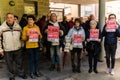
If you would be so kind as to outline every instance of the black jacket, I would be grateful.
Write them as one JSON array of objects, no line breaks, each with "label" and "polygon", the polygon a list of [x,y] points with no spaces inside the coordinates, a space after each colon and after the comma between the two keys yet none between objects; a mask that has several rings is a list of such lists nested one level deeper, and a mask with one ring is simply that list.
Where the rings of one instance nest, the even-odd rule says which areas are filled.
[{"label": "black jacket", "polygon": [[[86,47],[86,49],[89,53],[89,51],[94,50],[94,53],[95,55],[100,53],[101,51],[101,43],[100,43],[96,41],[89,41],[91,42],[87,42]],[[86,40],[90,38],[90,31],[89,29],[86,33]],[[99,32],[99,40],[100,38],[102,42],[102,37],[100,29]]]},{"label": "black jacket", "polygon": [[102,37],[105,37],[105,42],[103,43],[108,44],[117,44],[117,37],[120,37],[120,25],[118,28],[116,31],[117,32],[108,32],[105,30],[106,26],[107,25],[105,25],[102,32]]},{"label": "black jacket", "polygon": [[[92,20],[89,20],[85,22],[84,27],[86,33],[89,29],[90,31],[90,21]],[[95,28],[99,29],[98,25],[98,21],[97,23],[97,27]]]},{"label": "black jacket", "polygon": [[66,31],[65,35],[67,35],[70,29],[70,25],[69,22],[65,21],[62,21],[61,23],[65,29]]},{"label": "black jacket", "polygon": [[28,23],[26,19],[22,18],[19,23],[19,24],[23,30],[23,26],[24,28]]},{"label": "black jacket", "polygon": [[[47,33],[45,33],[45,30],[48,29],[48,26],[52,26],[54,25],[48,22],[44,25],[43,32],[43,38],[45,42],[47,42],[48,45],[51,45],[51,42],[48,42],[47,39]],[[62,29],[64,34],[65,32],[66,34],[66,30],[65,29],[59,21],[58,23],[61,31]],[[65,35],[61,36],[60,35],[59,41],[60,39],[60,44],[63,43],[64,39],[64,37]]]}]

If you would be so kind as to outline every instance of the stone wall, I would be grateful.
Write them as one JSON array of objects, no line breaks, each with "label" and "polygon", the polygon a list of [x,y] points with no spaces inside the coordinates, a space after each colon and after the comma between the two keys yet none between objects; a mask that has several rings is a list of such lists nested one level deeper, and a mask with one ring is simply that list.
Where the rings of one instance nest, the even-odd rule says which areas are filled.
[{"label": "stone wall", "polygon": [[41,17],[43,15],[45,15],[49,13],[49,0],[38,0],[38,16]]},{"label": "stone wall", "polygon": [[24,12],[24,1],[22,0],[14,0],[15,4],[15,6],[10,6],[9,3],[10,0],[0,0],[0,4],[1,18],[2,23],[3,22],[5,18],[6,13],[10,12],[16,14],[14,15],[18,15],[20,18]]},{"label": "stone wall", "polygon": [[[9,12],[13,13],[18,16],[19,16],[19,20],[21,18],[24,13],[24,0],[12,0],[15,2],[15,6],[10,6],[9,3],[10,0],[0,0],[0,13],[1,13],[0,17],[1,15],[0,20],[2,23],[5,19],[5,14]],[[49,12],[49,0],[26,0],[29,1],[37,1],[38,3],[38,17],[42,17],[40,16],[45,15]]]}]

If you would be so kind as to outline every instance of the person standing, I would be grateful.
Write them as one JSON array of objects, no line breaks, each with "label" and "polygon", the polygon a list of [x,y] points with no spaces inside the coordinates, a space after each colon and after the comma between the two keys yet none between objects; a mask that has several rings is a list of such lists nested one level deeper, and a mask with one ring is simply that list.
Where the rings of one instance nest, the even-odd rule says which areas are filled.
[{"label": "person standing", "polygon": [[70,29],[70,25],[68,21],[67,22],[67,17],[65,16],[64,15],[63,20],[61,23],[64,27],[66,30],[65,36],[66,35],[67,35]]},{"label": "person standing", "polygon": [[[10,13],[7,13],[6,16],[6,21],[1,25],[0,30],[0,54],[5,55],[5,58],[9,72],[9,80],[15,80],[15,78],[16,72],[18,76],[23,78],[26,79],[27,77],[24,73],[24,71],[22,67],[22,57],[21,46],[22,48],[21,37],[22,30],[21,28],[18,24],[14,22],[14,14]],[[16,65],[16,69],[14,72],[14,66],[15,68],[14,61]]]},{"label": "person standing", "polygon": [[14,21],[19,24],[18,16],[16,15],[14,15]]},{"label": "person standing", "polygon": [[69,22],[70,28],[73,28],[74,24],[74,18],[72,16],[71,19]]},{"label": "person standing", "polygon": [[42,30],[46,22],[46,16],[44,15],[43,14],[42,18],[41,18],[37,21],[36,25],[39,26],[39,27],[41,31],[41,33],[43,33]]},{"label": "person standing", "polygon": [[120,32],[119,28],[120,29],[119,25],[116,20],[116,15],[115,14],[111,14],[108,16],[108,20],[105,25],[102,32],[102,36],[105,37],[105,42],[104,43],[106,56],[106,60],[107,68],[106,73],[110,73],[110,74],[114,75],[115,60],[116,51],[117,45],[117,37],[119,37],[120,36],[119,32],[120,34],[119,30]]},{"label": "person standing", "polygon": [[[50,59],[50,46],[48,41],[47,40],[46,36],[43,36],[42,41],[43,41],[43,45],[45,48],[44,47],[45,51],[45,54],[48,61],[50,61],[51,57]],[[47,28],[46,27],[48,24],[50,20],[51,13],[48,13],[46,17],[47,20],[46,21],[43,27],[42,28],[42,34],[44,35],[47,34],[43,31]]]},{"label": "person standing", "polygon": [[39,46],[38,41],[43,38],[42,37],[40,30],[38,26],[34,24],[35,20],[35,17],[32,15],[30,15],[27,17],[28,23],[23,29],[22,36],[22,40],[26,42],[26,44],[25,42],[27,52],[29,56],[29,62],[30,76],[32,79],[35,79],[35,76],[40,77],[41,76],[39,70],[38,66],[39,62]]},{"label": "person standing", "polygon": [[[62,47],[62,51],[64,51],[65,43],[64,45],[65,36],[67,35],[70,28],[69,22],[67,21],[67,17],[65,16],[64,15],[63,20],[61,23],[63,27],[64,27],[66,31],[64,32],[67,32],[63,34],[65,35],[61,38],[60,47]],[[64,54],[66,54],[65,52]]]},{"label": "person standing", "polygon": [[[52,13],[50,17],[50,20],[46,25],[43,31],[44,32],[44,36],[46,36],[46,40],[48,41],[47,45],[48,43],[50,45],[50,49],[51,61],[50,71],[53,71],[55,68],[55,61],[56,63],[55,58],[57,61],[57,71],[60,72],[61,70],[60,63],[61,65],[60,58],[60,47],[59,49],[60,41],[59,43],[60,38],[64,35],[65,31],[64,27],[61,25],[62,24],[58,22],[57,19],[57,15],[54,13]],[[57,39],[58,40],[49,40],[48,37],[50,33],[49,34],[48,29],[51,29],[48,27],[51,27],[55,30],[52,30],[52,32],[56,32],[56,35],[54,36],[58,36]]]},{"label": "person standing", "polygon": [[[81,64],[81,60],[80,56],[81,58],[81,53],[83,46],[83,42],[85,39],[85,33],[83,27],[81,26],[82,24],[80,20],[81,19],[75,19],[75,26],[74,24],[73,28],[69,29],[71,30],[69,31],[67,36],[70,37],[72,44],[73,49],[72,49],[71,53],[71,57],[72,69],[73,72],[77,72],[80,73],[81,72],[80,68]],[[75,53],[77,53],[77,66],[76,68],[75,61]]]},{"label": "person standing", "polygon": [[97,22],[95,20],[91,20],[90,23],[90,31],[89,29],[86,33],[86,40],[87,42],[86,49],[88,53],[88,57],[89,67],[89,71],[88,72],[90,73],[94,70],[95,73],[98,73],[97,66],[97,64],[100,52],[101,52],[101,42],[102,36],[100,30],[96,28],[97,26]]},{"label": "person standing", "polygon": [[23,14],[23,15],[19,23],[19,24],[23,30],[24,26],[28,25],[27,24],[27,14]]},{"label": "person standing", "polygon": [[[91,14],[86,22],[85,21],[84,28],[85,32],[89,31],[90,29],[90,21],[95,20],[96,22],[96,19],[94,15],[92,14]],[[97,28],[96,26],[97,30],[99,28],[98,25],[98,21],[97,24]]]}]

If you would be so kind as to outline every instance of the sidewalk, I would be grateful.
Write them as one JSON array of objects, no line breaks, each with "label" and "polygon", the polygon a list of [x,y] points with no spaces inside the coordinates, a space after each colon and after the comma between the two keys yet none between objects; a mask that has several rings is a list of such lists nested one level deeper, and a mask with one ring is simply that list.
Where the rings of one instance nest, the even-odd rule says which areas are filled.
[{"label": "sidewalk", "polygon": [[[98,69],[99,73],[97,74],[93,73],[89,74],[88,71],[88,64],[87,60],[82,60],[81,69],[81,73],[72,73],[71,68],[70,59],[70,55],[67,56],[67,61],[65,65],[64,70],[62,67],[62,72],[58,73],[57,71],[52,71],[52,72],[48,70],[48,69],[50,65],[50,63],[48,62],[44,62],[44,60],[41,60],[40,62],[40,66],[41,72],[43,75],[43,76],[36,79],[31,79],[28,75],[28,79],[25,80],[120,80],[120,74],[119,76],[120,68],[120,59],[116,60],[115,75],[113,76],[109,74],[107,74],[105,73],[106,67],[106,66],[105,62],[99,63],[98,64]],[[7,69],[5,63],[0,63],[0,80],[8,80],[9,78],[7,75]],[[18,77],[16,77],[16,80],[24,80]],[[26,62],[25,67],[27,64]]]}]

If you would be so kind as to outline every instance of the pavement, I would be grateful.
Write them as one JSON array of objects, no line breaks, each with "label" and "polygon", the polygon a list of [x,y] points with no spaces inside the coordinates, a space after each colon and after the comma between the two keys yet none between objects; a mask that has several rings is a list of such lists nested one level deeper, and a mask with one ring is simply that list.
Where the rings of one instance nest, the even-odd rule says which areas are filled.
[{"label": "pavement", "polygon": [[[60,73],[56,71],[57,70],[50,72],[52,71],[49,71],[50,62],[44,59],[44,56],[43,59],[40,59],[40,71],[43,75],[44,76],[35,79],[31,79],[28,75],[28,78],[26,79],[22,79],[18,77],[16,77],[16,80],[120,80],[120,74],[119,76],[120,70],[120,59],[118,59],[116,60],[115,71],[115,75],[112,75],[105,73],[106,69],[106,65],[104,60],[104,62],[99,62],[98,65],[98,69],[99,73],[97,74],[93,73],[89,74],[91,73],[88,73],[88,64],[87,57],[86,57],[82,59],[81,68],[81,73],[72,73],[70,59],[70,54],[68,54],[66,59],[66,63],[63,69],[62,65],[61,68],[62,66],[62,71]],[[0,80],[9,80],[8,73],[5,62],[0,62]],[[28,71],[28,65],[27,67],[28,63],[27,58],[26,56],[25,61],[26,61],[23,66],[25,66],[25,70]]]}]

